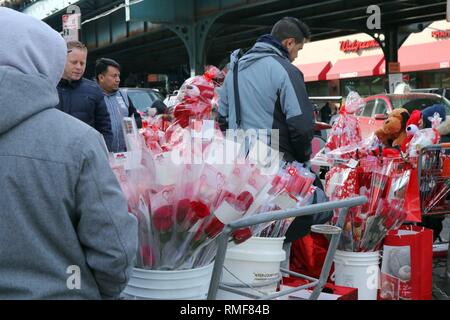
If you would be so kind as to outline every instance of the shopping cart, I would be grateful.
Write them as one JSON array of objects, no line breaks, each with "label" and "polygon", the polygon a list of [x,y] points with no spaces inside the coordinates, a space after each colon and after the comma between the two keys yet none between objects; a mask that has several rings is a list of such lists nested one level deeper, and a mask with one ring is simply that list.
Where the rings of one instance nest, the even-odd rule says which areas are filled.
[{"label": "shopping cart", "polygon": [[[252,299],[267,300],[279,298],[290,294],[297,291],[314,288],[312,293],[308,299],[313,300],[318,298],[328,278],[341,233],[346,217],[349,208],[356,207],[364,204],[368,201],[366,197],[356,197],[343,200],[317,204],[295,209],[278,211],[260,214],[238,220],[226,226],[218,240],[218,247],[208,295],[208,300],[215,300],[219,289],[241,295]],[[231,233],[235,230],[268,222],[294,217],[311,215],[333,210],[341,208],[336,226],[326,225],[320,225],[312,226],[311,231],[313,232],[331,235],[331,240],[322,270],[319,279],[314,278],[282,269],[281,272],[310,281],[307,284],[297,287],[270,294],[255,294],[244,291],[242,288],[252,287],[248,284],[243,286],[224,284],[220,284],[228,243]]]},{"label": "shopping cart", "polygon": [[450,214],[450,143],[427,146],[422,148],[418,160],[418,173],[419,183],[420,203],[422,216]]}]

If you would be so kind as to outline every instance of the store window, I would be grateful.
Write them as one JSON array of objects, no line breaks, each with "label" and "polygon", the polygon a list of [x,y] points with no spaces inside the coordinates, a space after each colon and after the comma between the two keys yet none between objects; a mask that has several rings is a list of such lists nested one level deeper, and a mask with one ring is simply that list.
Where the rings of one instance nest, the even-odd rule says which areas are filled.
[{"label": "store window", "polygon": [[385,91],[384,78],[382,77],[374,77],[371,82],[371,87],[370,92],[371,90],[371,95],[384,93]]},{"label": "store window", "polygon": [[318,81],[316,82],[307,82],[306,85],[308,96],[315,96],[313,97],[322,96],[327,96],[329,95],[328,84],[326,81]]},{"label": "store window", "polygon": [[346,96],[348,95],[350,91],[354,91],[358,92],[362,96],[368,96],[377,94],[385,92],[384,85],[384,77],[369,77],[367,78],[347,79],[341,80],[341,95]]},{"label": "store window", "polygon": [[442,83],[441,87],[444,88],[450,88],[450,70],[445,70],[447,71],[442,72],[442,76],[441,83]]},{"label": "store window", "polygon": [[440,72],[432,71],[427,71],[422,73],[422,84],[423,88],[440,88],[441,86],[441,74]]},{"label": "store window", "polygon": [[443,70],[424,71],[409,73],[407,74],[409,78],[408,84],[413,88],[417,89],[440,88],[450,88],[450,69],[445,69]]}]

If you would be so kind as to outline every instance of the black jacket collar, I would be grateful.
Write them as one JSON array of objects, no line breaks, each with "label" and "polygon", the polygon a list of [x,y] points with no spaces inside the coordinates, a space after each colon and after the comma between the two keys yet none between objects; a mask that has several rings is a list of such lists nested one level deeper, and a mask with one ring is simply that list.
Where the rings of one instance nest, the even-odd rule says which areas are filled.
[{"label": "black jacket collar", "polygon": [[76,88],[80,85],[83,79],[82,77],[80,80],[73,80],[61,79],[58,85],[58,86],[63,87],[75,89]]}]

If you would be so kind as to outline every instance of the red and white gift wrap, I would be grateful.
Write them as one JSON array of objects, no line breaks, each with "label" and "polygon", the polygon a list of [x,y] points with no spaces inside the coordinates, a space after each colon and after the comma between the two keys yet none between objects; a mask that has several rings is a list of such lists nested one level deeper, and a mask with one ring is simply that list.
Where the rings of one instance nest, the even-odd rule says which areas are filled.
[{"label": "red and white gift wrap", "polygon": [[359,180],[357,170],[355,169],[343,167],[333,167],[326,175],[326,180],[325,191],[327,195],[330,199],[345,199],[353,196],[359,194]]},{"label": "red and white gift wrap", "polygon": [[341,114],[338,119],[334,124],[327,142],[325,146],[325,151],[328,152],[336,149],[341,147],[359,143],[362,139],[359,123],[356,117],[352,115]]}]

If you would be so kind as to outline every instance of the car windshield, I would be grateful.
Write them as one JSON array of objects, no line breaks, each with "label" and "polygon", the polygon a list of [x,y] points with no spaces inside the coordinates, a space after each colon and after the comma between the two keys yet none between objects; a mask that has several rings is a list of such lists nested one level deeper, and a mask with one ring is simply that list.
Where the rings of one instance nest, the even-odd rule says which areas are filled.
[{"label": "car windshield", "polygon": [[149,90],[128,90],[128,95],[132,102],[132,103],[136,109],[142,112],[145,112],[152,105],[155,100],[159,99],[159,98],[153,91]]},{"label": "car windshield", "polygon": [[161,92],[154,90],[153,91],[153,92],[157,98],[158,99],[162,101],[164,101],[165,97],[164,96]]},{"label": "car windshield", "polygon": [[446,109],[446,114],[450,116],[450,102],[445,98],[438,96],[432,96],[434,95],[426,96],[422,96],[418,95],[416,96],[401,95],[397,96],[388,96],[394,109],[397,108],[403,108],[407,109],[410,113],[414,110],[422,110],[426,108],[435,104],[441,104],[445,105]]}]

